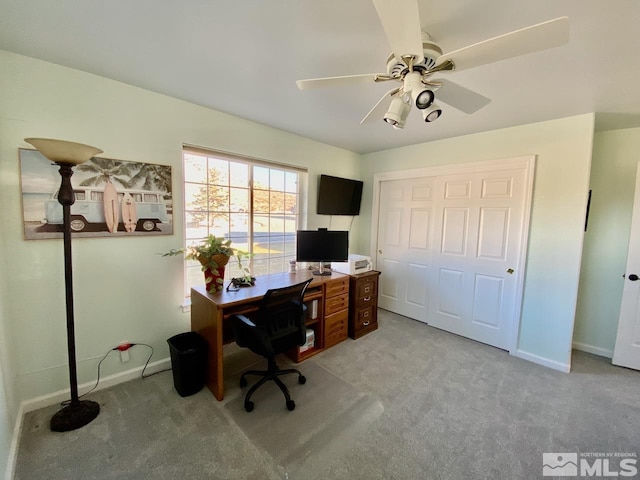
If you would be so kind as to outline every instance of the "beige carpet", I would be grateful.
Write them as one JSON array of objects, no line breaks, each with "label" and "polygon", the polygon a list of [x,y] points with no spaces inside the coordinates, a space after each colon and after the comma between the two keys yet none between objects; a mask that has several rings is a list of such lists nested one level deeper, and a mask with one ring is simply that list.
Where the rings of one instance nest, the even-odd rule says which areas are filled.
[{"label": "beige carpet", "polygon": [[227,402],[226,406],[234,421],[254,444],[265,451],[287,473],[289,480],[326,478],[325,470],[338,455],[349,448],[383,412],[384,408],[377,398],[360,391],[315,363],[308,362],[298,367],[307,378],[307,384],[299,385],[295,374],[283,378],[296,404],[295,411],[287,411],[283,394],[272,381],[257,389],[252,398],[256,405],[253,412],[246,412],[243,405],[244,395],[257,377],[248,376],[249,384],[235,399]]},{"label": "beige carpet", "polygon": [[504,352],[380,310],[380,329],[355,341],[349,339],[305,362],[300,367],[308,378],[306,385],[298,385],[295,376],[287,381],[297,405],[295,412],[287,411],[279,391],[266,389],[257,395],[255,411],[247,415],[242,408],[242,392],[238,385],[239,373],[260,359],[232,345],[225,349],[225,383],[227,388],[224,402],[217,402],[208,390],[183,399],[174,390],[170,372],[132,381],[90,394],[101,405],[101,413],[94,422],[79,430],[62,434],[48,431],[48,422],[57,405],[26,414],[19,446],[15,480],[284,480],[319,479],[342,480],[451,480],[470,479],[505,480],[542,478],[544,452],[633,452],[640,458],[640,372],[611,366],[610,360],[574,351],[571,374],[562,373],[509,356]]}]

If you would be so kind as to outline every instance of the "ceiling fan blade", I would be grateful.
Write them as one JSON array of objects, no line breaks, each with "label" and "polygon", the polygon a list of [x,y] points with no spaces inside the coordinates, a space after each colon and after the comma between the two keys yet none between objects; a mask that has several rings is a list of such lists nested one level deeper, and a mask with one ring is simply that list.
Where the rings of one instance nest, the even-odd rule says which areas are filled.
[{"label": "ceiling fan blade", "polygon": [[438,79],[432,81],[441,83],[441,87],[436,92],[436,96],[437,100],[447,104],[467,114],[471,114],[479,110],[490,103],[490,99],[485,97],[458,84],[445,79]]},{"label": "ceiling fan blade", "polygon": [[363,74],[359,75],[355,75],[321,78],[300,80],[296,80],[296,84],[300,90],[304,90],[316,88],[341,86],[365,83],[372,83],[376,81],[376,78],[387,77],[387,74]]},{"label": "ceiling fan blade", "polygon": [[455,71],[464,70],[510,58],[566,44],[569,39],[569,24],[568,17],[561,17],[498,36],[457,50],[444,54],[438,58],[437,65],[451,59],[455,64]]},{"label": "ceiling fan blade", "polygon": [[417,0],[373,0],[373,2],[392,50],[395,56],[398,61],[403,61],[403,56],[411,55],[415,57],[414,64],[421,63],[424,59],[422,44],[421,28]]},{"label": "ceiling fan blade", "polygon": [[386,112],[388,108],[388,103],[391,101],[392,97],[400,91],[401,87],[399,87],[391,90],[384,94],[376,104],[365,116],[360,123],[362,124],[377,119],[381,119]]}]

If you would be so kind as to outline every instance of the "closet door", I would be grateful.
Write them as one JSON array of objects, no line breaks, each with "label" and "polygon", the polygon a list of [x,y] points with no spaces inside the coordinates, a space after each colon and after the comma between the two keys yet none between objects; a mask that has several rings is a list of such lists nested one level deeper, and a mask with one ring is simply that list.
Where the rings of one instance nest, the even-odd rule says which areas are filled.
[{"label": "closet door", "polygon": [[422,178],[383,182],[380,191],[380,200],[377,260],[377,268],[385,274],[380,278],[379,293],[379,307],[425,322],[429,308],[429,286],[433,279],[433,256],[434,178]]},{"label": "closet door", "polygon": [[517,331],[524,274],[523,253],[526,243],[528,208],[531,193],[528,164],[521,168],[497,168],[495,162],[489,166],[472,171],[465,169],[459,174],[453,166],[450,173],[439,171],[438,175],[380,182],[377,247],[377,269],[381,271],[379,303],[380,307],[453,333],[507,350]]},{"label": "closet door", "polygon": [[442,194],[437,203],[436,253],[434,257],[434,274],[432,294],[427,320],[430,325],[503,349],[508,349],[512,325],[516,324],[518,277],[522,272],[520,264],[525,200],[524,170],[511,170],[446,176],[439,178]]}]

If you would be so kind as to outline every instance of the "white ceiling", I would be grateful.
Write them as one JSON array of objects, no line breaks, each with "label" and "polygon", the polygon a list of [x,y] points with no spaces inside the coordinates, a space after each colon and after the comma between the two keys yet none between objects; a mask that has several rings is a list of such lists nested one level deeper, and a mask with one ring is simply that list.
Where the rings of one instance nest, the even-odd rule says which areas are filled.
[{"label": "white ceiling", "polygon": [[411,112],[405,130],[395,130],[381,120],[360,126],[360,120],[386,91],[398,84],[374,84],[299,91],[294,83],[298,79],[383,72],[390,48],[371,0],[55,0],[0,0],[0,48],[92,73],[222,111],[360,153],[364,153],[510,126],[598,111],[597,129],[640,127],[640,0],[440,0],[418,0],[422,27],[447,52],[504,33],[561,16],[570,17],[570,42],[565,46],[447,75],[455,82],[493,100],[491,104],[470,116],[444,105],[441,119],[426,125],[417,111]]}]

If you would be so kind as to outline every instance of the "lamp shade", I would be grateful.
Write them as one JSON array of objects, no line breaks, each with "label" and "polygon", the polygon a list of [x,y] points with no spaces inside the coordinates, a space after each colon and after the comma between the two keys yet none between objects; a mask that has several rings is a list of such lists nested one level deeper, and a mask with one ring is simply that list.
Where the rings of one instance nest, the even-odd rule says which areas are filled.
[{"label": "lamp shade", "polygon": [[56,163],[64,163],[73,165],[77,165],[85,162],[94,156],[103,152],[103,150],[84,144],[61,140],[40,138],[24,138],[25,142],[29,143],[35,147],[40,153],[50,160]]}]

